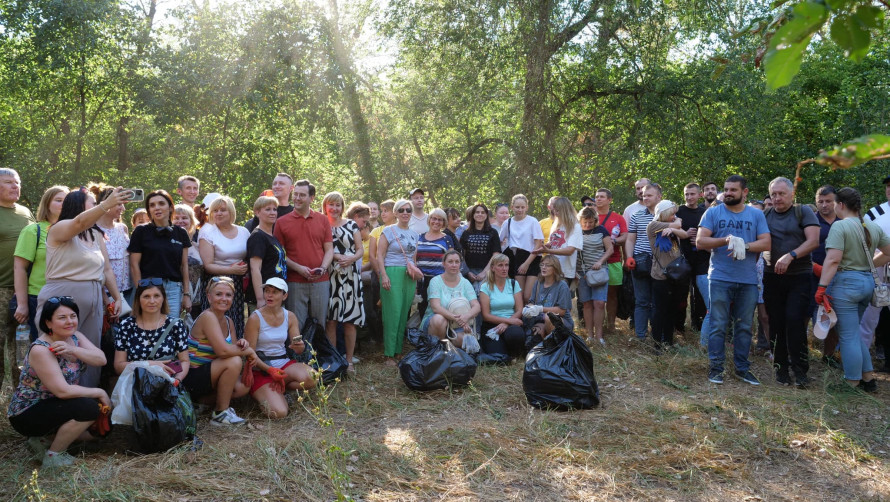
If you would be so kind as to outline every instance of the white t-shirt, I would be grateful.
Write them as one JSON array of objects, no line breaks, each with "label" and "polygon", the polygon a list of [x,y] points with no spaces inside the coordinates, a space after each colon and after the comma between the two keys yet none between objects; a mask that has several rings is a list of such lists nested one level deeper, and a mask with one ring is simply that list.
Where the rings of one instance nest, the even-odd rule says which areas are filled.
[{"label": "white t-shirt", "polygon": [[241,261],[245,260],[247,253],[247,241],[250,235],[247,229],[241,226],[233,225],[237,230],[237,234],[235,238],[231,239],[222,234],[216,225],[212,224],[206,224],[200,229],[199,236],[199,240],[205,240],[211,243],[214,248],[214,261],[216,265],[227,266],[231,266]]},{"label": "white t-shirt", "polygon": [[534,240],[544,240],[544,236],[538,220],[532,216],[527,216],[521,220],[511,218],[505,222],[500,229],[499,236],[501,240],[509,239],[505,247],[515,247],[530,252],[534,250]]},{"label": "white t-shirt", "polygon": [[630,205],[625,208],[623,214],[625,221],[629,222],[632,215],[646,208],[639,200]]},{"label": "white t-shirt", "polygon": [[417,235],[422,235],[429,231],[428,220],[428,214],[424,213],[421,217],[416,217],[412,212],[411,218],[409,224],[409,229],[413,230],[419,234]]},{"label": "white t-shirt", "polygon": [[[576,222],[572,234],[568,237],[566,237],[565,227],[561,225],[557,228],[551,228],[551,233],[549,237],[548,243],[552,244],[551,249],[562,249],[568,247],[572,247],[579,251],[583,246],[583,232],[580,224]],[[569,255],[554,255],[558,260],[562,269],[563,274],[566,279],[571,279],[576,277],[576,265],[578,252],[577,251]]]}]

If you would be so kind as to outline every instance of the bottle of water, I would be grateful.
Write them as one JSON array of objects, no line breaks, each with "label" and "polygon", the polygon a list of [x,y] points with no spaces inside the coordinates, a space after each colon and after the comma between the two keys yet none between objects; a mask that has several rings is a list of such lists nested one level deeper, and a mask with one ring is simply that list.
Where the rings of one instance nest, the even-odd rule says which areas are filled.
[{"label": "bottle of water", "polygon": [[16,358],[18,366],[22,367],[30,345],[30,327],[26,324],[21,324],[17,326],[15,333],[16,351]]}]

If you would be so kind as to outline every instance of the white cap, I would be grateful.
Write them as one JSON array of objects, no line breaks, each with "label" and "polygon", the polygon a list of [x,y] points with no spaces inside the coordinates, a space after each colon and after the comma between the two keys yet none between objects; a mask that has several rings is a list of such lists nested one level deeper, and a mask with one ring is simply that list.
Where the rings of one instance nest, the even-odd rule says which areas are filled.
[{"label": "white cap", "polygon": [[657,204],[654,211],[655,218],[659,218],[660,214],[665,211],[669,210],[676,207],[676,204],[669,200],[663,200]]},{"label": "white cap", "polygon": [[820,305],[817,312],[813,328],[813,332],[815,337],[823,341],[827,336],[830,329],[835,326],[838,319],[834,310],[827,312],[824,307],[825,306]]},{"label": "white cap", "polygon": [[265,281],[264,286],[271,286],[282,291],[286,293],[288,292],[288,288],[287,284],[284,279],[282,279],[279,277],[272,277]]},{"label": "white cap", "polygon": [[213,201],[214,201],[222,196],[220,193],[213,192],[206,194],[202,201],[202,205],[206,208],[209,208]]}]

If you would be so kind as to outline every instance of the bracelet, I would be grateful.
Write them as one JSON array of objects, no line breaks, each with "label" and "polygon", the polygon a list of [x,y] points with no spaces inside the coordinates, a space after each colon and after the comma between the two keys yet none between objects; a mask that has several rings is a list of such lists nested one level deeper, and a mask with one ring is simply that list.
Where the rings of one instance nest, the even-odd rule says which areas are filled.
[{"label": "bracelet", "polygon": [[818,287],[825,288],[829,287],[828,286],[828,285],[819,284]]},{"label": "bracelet", "polygon": [[187,293],[183,293],[182,296],[187,296],[191,298],[191,296],[192,296],[190,292],[185,292]]},{"label": "bracelet", "polygon": [[102,203],[100,203],[95,206],[98,207],[105,213],[109,213],[107,212],[111,209],[105,209],[102,205]]}]

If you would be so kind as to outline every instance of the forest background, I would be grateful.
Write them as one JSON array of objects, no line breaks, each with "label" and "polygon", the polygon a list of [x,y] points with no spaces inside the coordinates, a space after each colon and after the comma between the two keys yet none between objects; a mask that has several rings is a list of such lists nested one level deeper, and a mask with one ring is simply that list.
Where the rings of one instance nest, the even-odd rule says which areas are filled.
[{"label": "forest background", "polygon": [[[575,201],[603,186],[614,190],[617,209],[633,200],[632,182],[643,175],[664,185],[667,197],[681,203],[683,185],[740,173],[749,178],[753,198],[763,198],[768,181],[776,176],[794,177],[797,162],[841,141],[890,130],[890,41],[884,29],[871,30],[866,50],[851,55],[842,42],[844,34],[818,26],[796,77],[786,86],[771,90],[761,65],[768,41],[759,26],[791,6],[751,0],[403,0],[256,0],[249,2],[149,0],[0,0],[0,165],[17,169],[23,177],[23,203],[34,208],[44,188],[57,183],[78,186],[93,181],[173,192],[178,176],[191,173],[202,181],[202,194],[215,190],[233,196],[242,215],[279,170],[314,181],[321,194],[338,189],[350,201],[401,197],[410,187],[423,187],[434,206],[466,207],[478,200],[491,204],[521,192],[530,195],[533,213],[541,215],[548,196],[564,195]],[[868,206],[885,200],[880,180],[890,174],[890,162],[879,159],[845,171],[810,165],[802,171],[798,201],[811,203],[813,191],[823,183],[860,188]],[[835,0],[805,5],[864,4]]]}]

